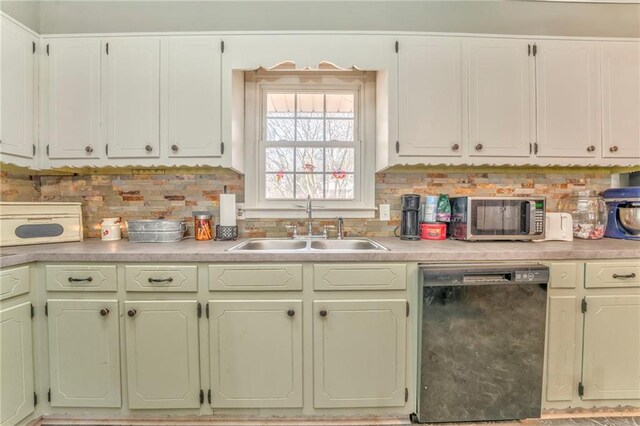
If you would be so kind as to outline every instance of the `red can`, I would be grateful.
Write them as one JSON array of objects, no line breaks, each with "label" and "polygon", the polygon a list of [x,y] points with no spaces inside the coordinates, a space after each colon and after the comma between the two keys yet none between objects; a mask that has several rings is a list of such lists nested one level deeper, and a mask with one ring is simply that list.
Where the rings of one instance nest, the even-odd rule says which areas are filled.
[{"label": "red can", "polygon": [[446,224],[442,223],[424,223],[420,225],[421,233],[421,239],[428,240],[446,240]]}]

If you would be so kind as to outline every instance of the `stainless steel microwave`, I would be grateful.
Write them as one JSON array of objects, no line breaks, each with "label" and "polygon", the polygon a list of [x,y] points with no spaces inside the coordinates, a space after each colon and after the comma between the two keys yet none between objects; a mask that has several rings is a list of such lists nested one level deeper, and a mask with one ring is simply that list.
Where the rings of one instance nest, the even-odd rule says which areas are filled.
[{"label": "stainless steel microwave", "polygon": [[456,239],[473,241],[480,240],[492,240],[496,241],[505,240],[532,240],[545,239],[545,218],[546,202],[545,197],[451,197],[451,203],[452,213],[450,227],[450,235]]}]

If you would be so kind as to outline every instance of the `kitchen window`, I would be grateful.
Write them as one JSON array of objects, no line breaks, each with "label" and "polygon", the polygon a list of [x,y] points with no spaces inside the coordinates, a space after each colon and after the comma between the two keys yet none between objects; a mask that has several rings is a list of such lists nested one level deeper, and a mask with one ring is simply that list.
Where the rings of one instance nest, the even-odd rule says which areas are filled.
[{"label": "kitchen window", "polygon": [[372,73],[356,71],[308,71],[290,72],[262,70],[248,73],[246,80],[246,138],[248,158],[245,195],[247,217],[299,217],[304,200],[310,195],[313,201],[315,217],[373,217],[373,205],[374,179],[373,137],[375,130],[374,113],[375,80]]}]

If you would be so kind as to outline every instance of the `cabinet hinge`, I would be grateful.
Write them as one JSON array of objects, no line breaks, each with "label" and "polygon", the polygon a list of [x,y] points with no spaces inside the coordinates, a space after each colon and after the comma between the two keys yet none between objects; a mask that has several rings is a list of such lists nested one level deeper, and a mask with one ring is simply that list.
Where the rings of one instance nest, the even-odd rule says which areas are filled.
[{"label": "cabinet hinge", "polygon": [[109,44],[107,41],[106,46],[106,54],[109,55]]},{"label": "cabinet hinge", "polygon": [[398,53],[399,51],[399,41],[395,41],[395,52]]},{"label": "cabinet hinge", "polygon": [[528,56],[531,56],[531,44],[528,44]]},{"label": "cabinet hinge", "polygon": [[34,406],[37,406],[38,402],[38,398],[36,393],[34,392],[33,396]]},{"label": "cabinet hinge", "polygon": [[209,404],[211,404],[212,400],[212,396],[211,389],[209,389],[207,393],[207,399]]},{"label": "cabinet hinge", "polygon": [[405,388],[405,402],[409,401],[408,400],[409,393],[408,388]]},{"label": "cabinet hinge", "polygon": [[45,316],[48,316],[48,303],[45,303]]},{"label": "cabinet hinge", "polygon": [[224,155],[224,142],[221,142],[221,146],[220,151],[221,151],[221,155]]},{"label": "cabinet hinge", "polygon": [[36,45],[35,41],[32,41],[32,53],[35,54],[36,50]]},{"label": "cabinet hinge", "polygon": [[400,146],[399,141],[396,141],[395,147],[396,153],[399,153],[399,148]]},{"label": "cabinet hinge", "polygon": [[49,44],[47,44],[46,49],[46,53],[48,57],[50,52]]},{"label": "cabinet hinge", "polygon": [[48,402],[51,402],[51,390],[49,387],[47,394],[47,398]]},{"label": "cabinet hinge", "polygon": [[46,148],[46,153],[48,157],[49,155],[49,146],[47,143]]},{"label": "cabinet hinge", "polygon": [[578,395],[581,397],[585,396],[584,395],[584,386],[582,382],[579,382],[578,387]]},{"label": "cabinet hinge", "polygon": [[201,406],[204,402],[204,392],[201,388],[199,396],[199,399]]},{"label": "cabinet hinge", "polygon": [[31,318],[34,318],[35,314],[35,309],[32,303],[30,306],[31,314]]},{"label": "cabinet hinge", "polygon": [[107,143],[105,146],[105,152],[107,156],[109,152],[109,147]]},{"label": "cabinet hinge", "polygon": [[408,318],[410,311],[410,305],[408,301],[406,303],[406,315]]},{"label": "cabinet hinge", "polygon": [[197,306],[197,314],[198,318],[201,318],[202,316],[202,307],[201,303],[198,303]]},{"label": "cabinet hinge", "polygon": [[221,40],[220,49],[221,49],[221,53],[224,53],[225,48],[225,44],[223,40]]},{"label": "cabinet hinge", "polygon": [[209,303],[207,303],[205,307],[206,318],[209,318]]},{"label": "cabinet hinge", "polygon": [[587,311],[587,303],[586,298],[583,298],[581,302],[581,311],[582,313],[586,313]]},{"label": "cabinet hinge", "polygon": [[36,152],[36,146],[34,143],[32,146],[32,155],[35,156]]},{"label": "cabinet hinge", "polygon": [[537,54],[537,45],[535,44],[533,44],[532,51],[534,58]]}]

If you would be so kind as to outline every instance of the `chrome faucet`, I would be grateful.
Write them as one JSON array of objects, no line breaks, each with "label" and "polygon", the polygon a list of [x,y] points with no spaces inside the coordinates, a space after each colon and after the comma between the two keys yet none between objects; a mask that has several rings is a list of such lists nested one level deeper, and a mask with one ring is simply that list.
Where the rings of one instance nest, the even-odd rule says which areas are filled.
[{"label": "chrome faucet", "polygon": [[337,235],[337,239],[343,239],[343,229],[344,221],[342,217],[338,217],[336,220]]},{"label": "chrome faucet", "polygon": [[306,210],[308,222],[307,225],[307,237],[312,237],[313,235],[313,229],[312,220],[313,222],[312,213],[312,201],[310,193],[307,198],[307,203]]}]

